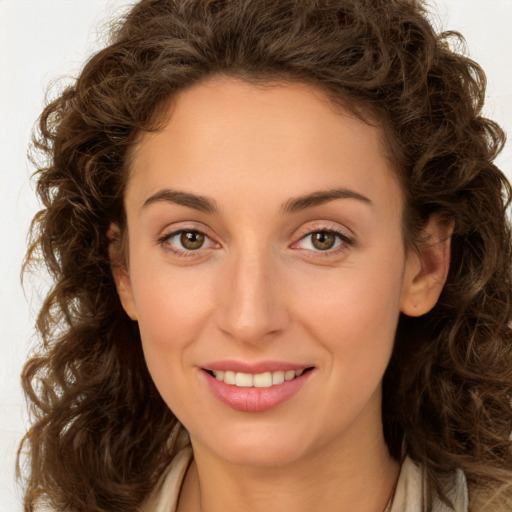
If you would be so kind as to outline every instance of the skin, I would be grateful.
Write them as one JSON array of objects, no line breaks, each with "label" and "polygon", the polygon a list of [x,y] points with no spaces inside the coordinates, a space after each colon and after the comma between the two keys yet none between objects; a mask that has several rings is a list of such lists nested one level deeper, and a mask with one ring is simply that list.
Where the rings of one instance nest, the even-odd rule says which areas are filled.
[{"label": "skin", "polygon": [[[383,144],[380,129],[333,108],[319,90],[301,83],[260,88],[228,77],[216,77],[180,93],[169,108],[168,122],[160,132],[142,135],[135,152],[125,198],[128,226],[128,266],[113,265],[119,296],[128,315],[138,321],[148,368],[165,401],[188,430],[195,455],[180,496],[179,511],[284,511],[349,510],[380,512],[385,508],[399,472],[398,463],[389,456],[381,428],[381,381],[392,352],[395,331],[400,313],[419,316],[434,307],[448,270],[449,234],[445,225],[434,217],[426,228],[432,242],[406,254],[402,234],[402,194]],[[220,402],[205,383],[205,368],[212,362],[226,359],[246,362],[283,361],[313,368],[299,391],[285,402],[264,412],[240,412]],[[335,189],[348,191],[347,195],[283,212],[293,199]],[[180,230],[201,232],[207,235],[201,248],[186,251],[181,244]],[[311,233],[335,233],[333,249],[320,249],[312,243]],[[205,197],[217,210],[207,212],[184,196],[170,195],[169,190]]]}]

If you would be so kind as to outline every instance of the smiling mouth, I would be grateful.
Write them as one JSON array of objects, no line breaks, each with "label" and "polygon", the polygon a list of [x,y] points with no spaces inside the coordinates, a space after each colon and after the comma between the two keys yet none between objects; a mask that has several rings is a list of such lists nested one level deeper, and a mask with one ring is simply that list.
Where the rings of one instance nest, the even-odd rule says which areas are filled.
[{"label": "smiling mouth", "polygon": [[279,385],[287,381],[292,380],[313,369],[312,367],[303,369],[296,370],[264,372],[265,373],[254,374],[232,371],[210,370],[205,371],[217,380],[233,386],[251,388],[268,388]]}]

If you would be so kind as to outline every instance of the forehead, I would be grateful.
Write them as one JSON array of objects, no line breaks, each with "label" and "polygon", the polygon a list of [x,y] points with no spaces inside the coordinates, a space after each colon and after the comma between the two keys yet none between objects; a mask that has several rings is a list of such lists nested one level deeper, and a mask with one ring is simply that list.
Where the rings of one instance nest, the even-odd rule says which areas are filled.
[{"label": "forehead", "polygon": [[274,196],[306,194],[313,189],[347,187],[366,192],[377,191],[390,182],[396,188],[393,169],[385,148],[381,129],[364,122],[353,114],[334,106],[322,91],[308,84],[292,83],[257,85],[226,77],[217,77],[180,92],[168,105],[167,120],[160,131],[142,135],[134,152],[127,195],[136,188],[141,200],[167,186],[208,196],[237,189],[239,195],[262,192],[269,200]]}]

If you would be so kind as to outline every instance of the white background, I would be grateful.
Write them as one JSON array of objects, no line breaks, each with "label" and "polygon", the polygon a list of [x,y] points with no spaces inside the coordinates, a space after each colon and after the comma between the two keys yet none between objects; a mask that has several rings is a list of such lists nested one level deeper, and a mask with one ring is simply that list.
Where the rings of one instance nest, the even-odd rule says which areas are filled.
[{"label": "white background", "polygon": [[[0,333],[0,512],[21,512],[20,491],[15,485],[14,472],[16,447],[25,429],[27,417],[19,383],[21,367],[30,348],[36,311],[39,303],[37,295],[28,287],[24,295],[19,276],[29,222],[38,207],[29,178],[33,170],[25,158],[31,129],[43,106],[46,88],[51,80],[63,75],[74,76],[90,53],[101,46],[101,34],[107,20],[130,4],[129,0],[0,0]],[[488,92],[487,115],[495,119],[512,135],[512,0],[436,0],[436,23],[446,29],[460,30],[467,38],[470,56],[483,66],[488,76]],[[497,164],[512,178],[512,144],[508,143]]]}]

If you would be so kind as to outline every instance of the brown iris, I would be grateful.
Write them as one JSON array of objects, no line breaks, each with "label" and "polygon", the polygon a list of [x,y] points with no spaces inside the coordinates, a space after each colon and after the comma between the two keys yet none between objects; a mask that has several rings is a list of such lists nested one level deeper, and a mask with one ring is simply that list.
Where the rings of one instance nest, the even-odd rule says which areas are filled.
[{"label": "brown iris", "polygon": [[319,250],[326,250],[330,249],[334,246],[336,242],[336,238],[335,234],[328,232],[323,231],[321,232],[316,232],[311,234],[312,243],[315,248]]},{"label": "brown iris", "polygon": [[188,250],[196,250],[202,247],[204,243],[205,239],[205,235],[199,232],[193,231],[185,231],[181,232],[180,241],[183,247]]}]

